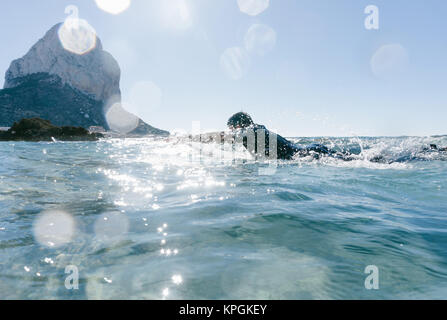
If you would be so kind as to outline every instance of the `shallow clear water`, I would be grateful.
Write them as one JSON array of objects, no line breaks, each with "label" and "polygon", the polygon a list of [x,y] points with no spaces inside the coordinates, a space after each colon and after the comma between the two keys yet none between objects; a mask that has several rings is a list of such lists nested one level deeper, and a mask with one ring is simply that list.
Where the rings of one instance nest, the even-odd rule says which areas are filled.
[{"label": "shallow clear water", "polygon": [[[350,162],[329,159],[313,160],[307,159],[281,163],[270,175],[259,175],[259,168],[266,168],[267,164],[255,162],[241,149],[225,159],[236,156],[237,161],[223,161],[209,155],[221,149],[213,145],[198,146],[171,140],[116,140],[82,143],[0,143],[0,299],[336,299],[447,298],[447,160],[438,153],[422,154],[415,160],[390,164],[373,164],[366,159],[378,154],[390,159],[417,154],[419,149],[431,143],[447,146],[447,138],[429,138],[295,139],[302,143],[318,141],[333,147],[362,151],[358,160]],[[364,270],[369,264],[379,267],[380,290],[366,290]],[[43,219],[54,211],[58,212],[59,237],[50,239]],[[75,265],[79,273],[79,290],[67,290],[65,267]]]}]

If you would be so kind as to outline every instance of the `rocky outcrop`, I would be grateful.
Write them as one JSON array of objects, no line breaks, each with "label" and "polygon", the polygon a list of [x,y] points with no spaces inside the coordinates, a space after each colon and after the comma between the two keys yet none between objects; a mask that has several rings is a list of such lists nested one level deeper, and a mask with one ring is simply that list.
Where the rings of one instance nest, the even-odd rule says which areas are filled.
[{"label": "rocky outcrop", "polygon": [[[13,61],[6,73],[4,90],[0,90],[0,127],[8,127],[24,118],[37,117],[48,120],[59,126],[78,126],[86,128],[93,126],[101,126],[108,130],[113,126],[108,123],[106,115],[112,103],[121,102],[120,81],[120,67],[112,55],[103,50],[100,39],[83,24],[74,31],[67,28],[67,22],[63,24],[57,24],[47,32],[43,38],[36,43],[24,57]],[[168,135],[169,132],[153,128],[137,117],[137,124],[131,132],[124,132],[131,135]],[[86,38],[89,43],[82,43]]]},{"label": "rocky outcrop", "polygon": [[[4,88],[11,88],[20,85],[26,76],[38,73],[47,73],[51,75],[56,75],[61,79],[64,84],[67,84],[73,88],[92,96],[95,100],[106,101],[112,96],[120,94],[120,69],[118,64],[111,54],[103,50],[100,39],[96,37],[96,41],[91,45],[95,46],[89,51],[82,54],[76,54],[64,48],[61,41],[65,41],[59,37],[59,29],[65,25],[57,24],[48,31],[43,38],[34,45],[25,56],[12,62],[5,76],[5,83]],[[80,38],[79,41],[84,41],[84,38]]]},{"label": "rocky outcrop", "polygon": [[45,120],[38,118],[34,118],[30,119],[24,119],[17,123],[14,123],[12,127],[6,132],[0,132],[0,141],[52,141],[56,140],[63,141],[95,141],[104,136],[97,133],[92,133],[81,127],[59,127],[52,125],[50,121]]}]

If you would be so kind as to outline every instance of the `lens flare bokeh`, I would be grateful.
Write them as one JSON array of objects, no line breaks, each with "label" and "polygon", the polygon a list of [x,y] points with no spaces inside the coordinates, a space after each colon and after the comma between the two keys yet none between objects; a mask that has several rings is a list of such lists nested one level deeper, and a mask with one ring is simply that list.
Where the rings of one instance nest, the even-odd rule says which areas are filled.
[{"label": "lens flare bokeh", "polygon": [[187,29],[192,26],[192,21],[191,8],[185,0],[171,0],[167,1],[161,1],[161,16],[164,24],[168,27],[174,29]]},{"label": "lens flare bokeh", "polygon": [[34,224],[34,238],[41,246],[52,248],[58,248],[70,242],[75,232],[75,221],[68,213],[61,211],[46,211],[39,215]]},{"label": "lens flare bokeh", "polygon": [[119,240],[126,235],[129,229],[129,221],[125,214],[118,212],[108,212],[101,215],[96,221],[94,227],[95,235],[99,240],[107,242],[115,240]]},{"label": "lens flare bokeh", "polygon": [[95,0],[97,6],[102,10],[110,14],[117,15],[125,11],[129,8],[131,4],[131,0]]},{"label": "lens flare bokeh", "polygon": [[246,50],[251,54],[255,54],[261,56],[263,56],[274,49],[276,42],[277,36],[275,31],[270,27],[266,25],[258,24],[253,24],[248,30],[245,36],[244,41]]},{"label": "lens flare bokeh", "polygon": [[240,79],[247,73],[250,66],[250,58],[247,52],[243,48],[237,47],[232,47],[234,48],[229,48],[225,50],[220,59],[220,64],[222,69],[225,73],[230,79],[236,80]]},{"label": "lens flare bokeh", "polygon": [[270,0],[237,0],[240,11],[244,13],[249,15],[254,16],[258,15],[263,12],[268,8],[270,4]]},{"label": "lens flare bokeh", "polygon": [[123,104],[120,102],[116,102],[107,110],[106,115],[106,120],[111,130],[124,134],[128,133],[136,129],[139,124],[139,118],[127,111],[123,108]]},{"label": "lens flare bokeh", "polygon": [[96,32],[95,30],[86,20],[77,18],[70,18],[72,17],[66,19],[59,29],[58,34],[59,39],[64,49],[70,52],[80,55],[86,54],[95,48],[97,39]]},{"label": "lens flare bokeh", "polygon": [[376,51],[371,60],[371,68],[374,75],[379,78],[383,78],[387,79],[395,77],[401,75],[407,68],[409,64],[409,56],[407,51],[402,45],[398,44],[389,44],[381,47]]}]

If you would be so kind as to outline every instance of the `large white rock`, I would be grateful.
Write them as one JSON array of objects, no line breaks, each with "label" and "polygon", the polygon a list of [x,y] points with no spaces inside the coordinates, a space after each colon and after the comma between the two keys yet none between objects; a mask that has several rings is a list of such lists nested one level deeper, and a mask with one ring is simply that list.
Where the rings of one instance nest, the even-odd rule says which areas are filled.
[{"label": "large white rock", "polygon": [[[57,24],[48,31],[43,38],[36,43],[24,57],[13,61],[6,73],[4,88],[10,88],[15,87],[21,84],[21,78],[31,74],[42,73],[47,73],[59,76],[63,82],[80,91],[91,96],[97,100],[106,102],[112,96],[120,95],[120,69],[118,64],[112,55],[102,49],[101,41],[94,35],[95,40],[91,49],[82,54],[75,53],[67,49],[67,45],[63,46],[64,39],[60,36],[66,34],[71,36],[70,41],[74,41],[72,37],[78,35],[75,33],[70,33],[65,30],[59,31],[65,24]],[[91,43],[91,36],[89,40]]]}]

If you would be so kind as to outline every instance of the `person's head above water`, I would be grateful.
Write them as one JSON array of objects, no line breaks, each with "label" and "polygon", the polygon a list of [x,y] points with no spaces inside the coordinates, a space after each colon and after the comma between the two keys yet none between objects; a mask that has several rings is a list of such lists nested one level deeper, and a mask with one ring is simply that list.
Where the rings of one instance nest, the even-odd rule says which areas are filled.
[{"label": "person's head above water", "polygon": [[230,129],[234,129],[245,128],[252,126],[254,123],[251,117],[251,116],[246,113],[242,112],[240,112],[235,114],[228,120],[227,125]]}]

